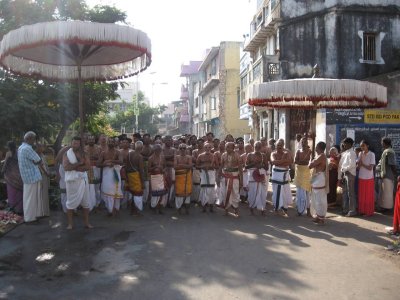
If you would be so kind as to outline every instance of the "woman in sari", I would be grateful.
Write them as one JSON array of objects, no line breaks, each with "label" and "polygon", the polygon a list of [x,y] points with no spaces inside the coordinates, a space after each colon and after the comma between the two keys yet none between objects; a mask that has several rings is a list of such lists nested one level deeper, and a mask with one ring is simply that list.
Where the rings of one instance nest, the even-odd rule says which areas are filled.
[{"label": "woman in sari", "polygon": [[2,171],[5,179],[7,188],[8,204],[11,210],[13,210],[15,213],[22,214],[23,210],[23,184],[20,173],[18,163],[17,150],[15,142],[10,141],[7,143],[7,147],[9,150],[6,155],[5,160]]}]

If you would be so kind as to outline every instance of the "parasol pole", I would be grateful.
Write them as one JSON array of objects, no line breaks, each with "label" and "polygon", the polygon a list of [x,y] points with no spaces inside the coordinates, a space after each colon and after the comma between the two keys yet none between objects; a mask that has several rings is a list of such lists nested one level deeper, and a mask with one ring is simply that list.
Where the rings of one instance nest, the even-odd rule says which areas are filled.
[{"label": "parasol pole", "polygon": [[79,117],[80,131],[81,143],[83,143],[84,133],[84,122],[83,103],[83,86],[82,81],[81,66],[81,60],[79,59],[77,60],[78,80],[78,89],[79,109]]}]

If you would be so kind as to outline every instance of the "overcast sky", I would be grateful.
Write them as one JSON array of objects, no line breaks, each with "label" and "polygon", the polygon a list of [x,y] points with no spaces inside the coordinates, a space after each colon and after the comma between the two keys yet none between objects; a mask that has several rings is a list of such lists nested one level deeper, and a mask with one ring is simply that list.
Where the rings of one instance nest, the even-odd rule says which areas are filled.
[{"label": "overcast sky", "polygon": [[[213,46],[218,46],[221,41],[243,41],[243,34],[248,33],[251,19],[256,9],[254,0],[159,0],[86,0],[89,5],[101,4],[114,5],[121,10],[126,11],[130,25],[147,33],[152,42],[152,65],[140,75],[139,80],[141,88],[149,99],[153,95],[153,101],[165,104],[171,101],[179,99],[182,79],[179,77],[181,64],[186,63],[190,60],[201,60],[205,54],[205,50]],[[137,80],[133,78],[129,80]]]}]

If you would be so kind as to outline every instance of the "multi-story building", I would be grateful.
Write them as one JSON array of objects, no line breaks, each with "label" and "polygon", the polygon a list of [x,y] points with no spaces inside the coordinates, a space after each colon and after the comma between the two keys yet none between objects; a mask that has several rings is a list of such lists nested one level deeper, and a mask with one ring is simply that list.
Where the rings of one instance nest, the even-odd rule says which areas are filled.
[{"label": "multi-story building", "polygon": [[[373,81],[388,87],[388,106],[385,113],[396,116],[400,111],[399,93],[400,83],[400,4],[398,0],[333,0],[329,1],[317,0],[266,0],[257,2],[257,11],[252,20],[249,37],[245,41],[244,50],[250,53],[251,61],[247,69],[243,67],[241,75],[242,86],[241,101],[243,106],[248,100],[248,89],[261,81],[271,81],[287,79],[312,77],[314,65],[318,65],[321,77],[339,79],[352,79]],[[263,136],[293,140],[296,133],[308,132],[309,128],[316,134],[318,140],[327,140],[328,147],[336,143],[346,134],[354,135],[356,141],[372,135],[377,141],[383,135],[400,136],[400,129],[397,124],[379,124],[380,118],[368,118],[363,110],[334,110],[330,109],[310,110],[297,110],[252,108],[253,134],[257,137]],[[383,114],[382,110],[368,110],[368,116]],[[380,131],[379,137],[371,133]],[[362,131],[356,129],[363,127]]]},{"label": "multi-story building", "polygon": [[199,68],[201,76],[201,84],[194,86],[198,89],[198,101],[194,103],[194,111],[199,111],[198,135],[202,135],[208,132],[213,132],[215,136],[222,138],[229,133],[236,137],[241,136],[249,132],[248,121],[239,119],[240,97],[240,81],[239,76],[240,54],[241,42],[221,42],[219,46],[210,49]]},{"label": "multi-story building", "polygon": [[124,87],[117,90],[117,94],[119,95],[119,98],[115,100],[107,102],[108,106],[109,113],[113,114],[117,111],[124,111],[127,109],[127,105],[131,104],[133,101],[134,96],[136,95],[139,89],[139,83],[137,82],[128,82]]},{"label": "multi-story building", "polygon": [[[185,84],[181,90],[181,98],[187,98],[187,103],[188,133],[192,133],[198,136],[200,135],[199,130],[199,124],[200,120],[199,113],[200,112],[199,105],[199,88],[201,85],[201,81],[199,69],[202,61],[190,61],[189,64],[181,66],[181,72],[180,77],[184,77],[186,80]],[[194,109],[196,105],[197,109]]]}]

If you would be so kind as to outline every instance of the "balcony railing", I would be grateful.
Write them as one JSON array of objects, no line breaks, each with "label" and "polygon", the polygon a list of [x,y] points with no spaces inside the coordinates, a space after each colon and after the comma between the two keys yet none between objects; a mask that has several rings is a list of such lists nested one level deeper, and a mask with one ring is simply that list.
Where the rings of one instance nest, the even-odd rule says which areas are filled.
[{"label": "balcony railing", "polygon": [[280,20],[281,14],[281,9],[280,1],[271,1],[267,4],[269,5],[262,8],[262,19],[261,24],[258,18],[260,11],[256,16],[251,25],[250,38],[244,47],[244,51],[255,52],[259,46],[265,44],[267,37],[273,35],[276,31],[275,24]]},{"label": "balcony railing", "polygon": [[219,80],[218,75],[213,75],[211,76],[210,76],[203,86],[203,87],[200,91],[199,95],[202,96],[206,94],[219,84]]}]

